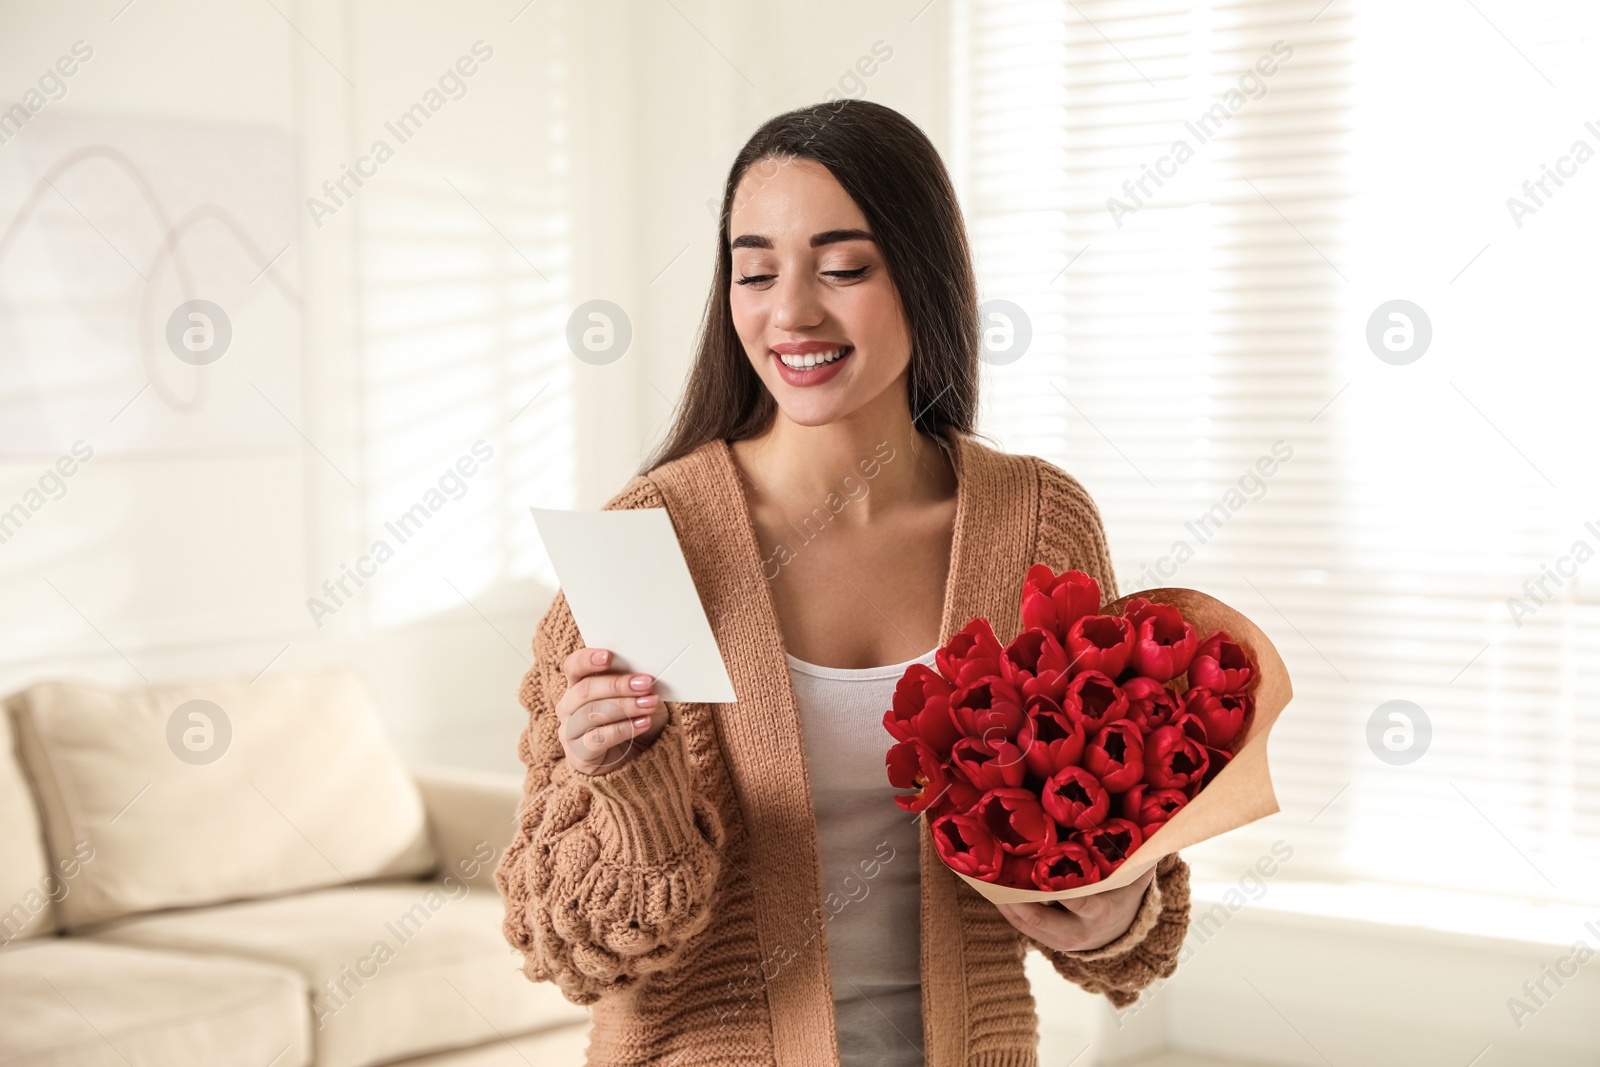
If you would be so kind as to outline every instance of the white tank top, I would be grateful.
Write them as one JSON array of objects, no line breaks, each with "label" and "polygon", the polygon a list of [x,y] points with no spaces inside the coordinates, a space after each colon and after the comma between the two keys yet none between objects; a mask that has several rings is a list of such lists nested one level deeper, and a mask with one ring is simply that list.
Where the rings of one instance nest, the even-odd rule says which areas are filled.
[{"label": "white tank top", "polygon": [[829,917],[823,928],[827,946],[842,1067],[921,1067],[924,1063],[920,976],[918,817],[903,811],[891,799],[900,792],[888,783],[884,758],[894,740],[881,724],[899,678],[912,663],[934,664],[935,649],[911,661],[866,669],[839,669],[812,664],[787,656],[799,712],[816,818],[822,880],[822,907]]}]

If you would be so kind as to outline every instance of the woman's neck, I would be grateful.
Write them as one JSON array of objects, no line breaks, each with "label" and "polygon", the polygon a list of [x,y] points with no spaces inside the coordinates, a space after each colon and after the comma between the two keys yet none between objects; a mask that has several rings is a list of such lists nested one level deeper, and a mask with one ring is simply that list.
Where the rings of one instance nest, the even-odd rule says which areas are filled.
[{"label": "woman's neck", "polygon": [[753,502],[774,507],[783,512],[806,511],[825,504],[830,493],[854,502],[838,516],[854,523],[870,523],[874,516],[902,507],[929,504],[952,498],[957,482],[951,459],[933,438],[917,431],[903,407],[896,417],[867,417],[863,411],[825,425],[805,426],[787,419],[780,410],[763,433],[730,444]]}]

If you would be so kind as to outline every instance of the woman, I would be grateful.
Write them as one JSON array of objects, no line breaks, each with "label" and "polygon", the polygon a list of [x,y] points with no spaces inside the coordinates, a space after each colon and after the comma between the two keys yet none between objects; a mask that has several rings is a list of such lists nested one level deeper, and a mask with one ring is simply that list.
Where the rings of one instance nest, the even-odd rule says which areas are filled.
[{"label": "woman", "polygon": [[941,864],[925,827],[889,802],[881,721],[898,677],[977,615],[988,616],[1003,641],[1018,632],[1021,577],[1033,562],[1095,574],[1108,596],[1117,595],[1097,508],[1076,480],[1037,457],[1008,455],[975,439],[979,329],[973,273],[960,210],[938,154],[917,126],[886,106],[852,100],[800,109],[767,122],[740,151],[726,181],[715,278],[697,358],[673,430],[659,452],[605,507],[668,509],[739,698],[735,704],[662,703],[650,679],[609,670],[607,650],[585,648],[561,593],[541,620],[521,697],[531,716],[520,750],[528,771],[516,837],[496,871],[507,904],[506,933],[533,980],[554,980],[571,1001],[594,1006],[589,1063],[1020,1064],[1037,1062],[1037,1018],[1022,963],[1027,947],[1042,950],[1061,975],[1124,1006],[1157,977],[1171,974],[1188,921],[1188,866],[1174,854],[1127,887],[1055,906],[990,904]]}]

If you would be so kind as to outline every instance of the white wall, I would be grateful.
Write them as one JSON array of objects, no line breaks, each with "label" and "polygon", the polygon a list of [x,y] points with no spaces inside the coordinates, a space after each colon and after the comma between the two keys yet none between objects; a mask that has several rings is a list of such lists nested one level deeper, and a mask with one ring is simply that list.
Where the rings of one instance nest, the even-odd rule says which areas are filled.
[{"label": "white wall", "polygon": [[[0,691],[53,675],[127,685],[176,677],[291,670],[333,660],[357,661],[369,671],[407,757],[515,769],[516,694],[533,626],[554,588],[526,506],[597,506],[621,486],[663,428],[687,368],[712,266],[715,201],[733,153],[762,120],[833,91],[885,101],[913,115],[943,144],[944,25],[937,7],[832,3],[770,11],[712,3],[285,3],[219,7],[189,0],[12,4],[0,19],[0,101],[13,102],[77,40],[94,53],[0,151],[0,210],[9,222],[78,127],[143,138],[134,152],[174,211],[211,200],[254,221],[255,259],[198,225],[180,243],[214,267],[188,292],[154,264],[164,236],[124,178],[95,162],[59,175],[0,262],[0,338],[11,370],[0,374],[0,412],[13,419],[47,395],[55,415],[0,436],[0,509],[22,500],[57,457],[82,438],[96,453],[0,547]],[[174,394],[207,383],[207,409],[188,415],[164,407],[134,344],[141,308],[152,323],[193,295],[221,301],[237,328],[233,349],[211,367],[193,370],[154,345],[159,382]],[[360,590],[317,626],[305,601],[351,565],[480,438],[495,454]],[[623,307],[635,331],[630,351],[607,367],[581,362],[565,348],[565,321],[575,305],[599,297]],[[81,375],[94,389],[40,379],[53,323],[88,318],[71,278],[81,272],[94,283],[99,347]],[[404,144],[385,129],[478,42],[492,53]],[[305,202],[383,138],[394,153],[318,226]],[[241,136],[280,163],[217,176],[209,169],[239,159]],[[846,73],[881,38],[894,57],[858,86]],[[86,358],[71,333],[62,343],[78,361]],[[282,248],[265,278],[250,278]]]}]

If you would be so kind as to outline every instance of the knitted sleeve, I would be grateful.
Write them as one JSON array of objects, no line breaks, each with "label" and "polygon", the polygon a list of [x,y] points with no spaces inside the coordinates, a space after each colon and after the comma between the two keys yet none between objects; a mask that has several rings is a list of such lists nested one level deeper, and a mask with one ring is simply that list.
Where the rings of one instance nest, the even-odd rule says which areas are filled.
[{"label": "knitted sleeve", "polygon": [[[1176,852],[1158,861],[1155,876],[1129,929],[1106,946],[1081,952],[1059,952],[1021,935],[1051,961],[1057,972],[1090,992],[1104,994],[1118,1009],[1134,1002],[1140,991],[1157,979],[1172,976],[1190,920],[1189,866]],[[1046,562],[1058,572],[1075,568],[1096,577],[1107,603],[1120,595],[1099,510],[1085,488],[1073,476],[1035,456],[1040,483],[1040,523],[1036,562]]]},{"label": "knitted sleeve", "polygon": [[[533,981],[554,981],[571,1002],[586,1005],[673,965],[689,940],[707,925],[725,832],[715,806],[696,788],[675,706],[669,703],[669,722],[651,745],[612,773],[587,777],[565,761],[554,708],[567,687],[561,662],[583,643],[563,592],[559,592],[535,629],[533,666],[523,678],[519,699],[530,715],[518,748],[527,771],[512,840],[494,871],[505,904],[504,935],[523,955],[523,973]],[[660,507],[660,499],[648,482],[637,478],[605,507]]]}]

